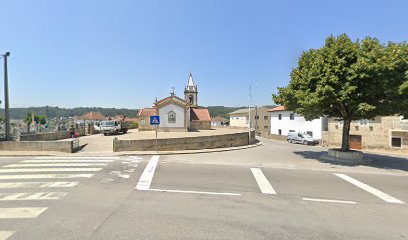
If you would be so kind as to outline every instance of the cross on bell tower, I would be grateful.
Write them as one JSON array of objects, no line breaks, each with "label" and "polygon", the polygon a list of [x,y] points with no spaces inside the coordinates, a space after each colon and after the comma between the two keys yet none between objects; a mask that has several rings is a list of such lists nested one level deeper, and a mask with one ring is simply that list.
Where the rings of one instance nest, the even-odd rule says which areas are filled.
[{"label": "cross on bell tower", "polygon": [[194,84],[194,80],[193,79],[192,74],[190,71],[187,87],[186,85],[184,92],[186,102],[187,101],[190,103],[192,108],[194,108],[198,107],[197,95],[198,95],[197,85]]}]

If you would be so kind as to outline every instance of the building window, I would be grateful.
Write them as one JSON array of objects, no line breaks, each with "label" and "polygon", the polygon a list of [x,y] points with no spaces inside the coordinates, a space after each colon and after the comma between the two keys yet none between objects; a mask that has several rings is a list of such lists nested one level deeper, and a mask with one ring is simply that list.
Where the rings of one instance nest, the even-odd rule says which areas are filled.
[{"label": "building window", "polygon": [[281,120],[282,120],[282,114],[278,114],[278,119]]},{"label": "building window", "polygon": [[168,114],[168,123],[176,123],[176,113],[172,110],[173,111],[169,111]]},{"label": "building window", "polygon": [[281,135],[282,135],[282,130],[280,129],[278,129],[278,134]]},{"label": "building window", "polygon": [[294,117],[295,119],[294,113],[290,113],[290,120],[294,120]]},{"label": "building window", "polygon": [[259,116],[257,114],[255,117],[256,120],[259,120]]},{"label": "building window", "polygon": [[391,145],[392,147],[401,148],[402,144],[402,139],[399,137],[392,137],[391,140]]},{"label": "building window", "polygon": [[264,129],[268,129],[268,126],[264,126]]},{"label": "building window", "polygon": [[313,137],[313,133],[314,132],[310,131],[305,132],[310,136]]},{"label": "building window", "polygon": [[295,130],[289,130],[289,132],[295,132]]},{"label": "building window", "polygon": [[264,116],[264,120],[268,120],[268,116]]}]

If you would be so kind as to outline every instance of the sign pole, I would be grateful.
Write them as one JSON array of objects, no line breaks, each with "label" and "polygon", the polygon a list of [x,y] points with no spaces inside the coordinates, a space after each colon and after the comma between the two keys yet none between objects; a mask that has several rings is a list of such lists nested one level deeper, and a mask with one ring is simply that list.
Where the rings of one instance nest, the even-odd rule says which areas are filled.
[{"label": "sign pole", "polygon": [[158,153],[158,134],[157,136],[158,129],[158,125],[155,125],[155,129],[156,141],[156,153]]}]

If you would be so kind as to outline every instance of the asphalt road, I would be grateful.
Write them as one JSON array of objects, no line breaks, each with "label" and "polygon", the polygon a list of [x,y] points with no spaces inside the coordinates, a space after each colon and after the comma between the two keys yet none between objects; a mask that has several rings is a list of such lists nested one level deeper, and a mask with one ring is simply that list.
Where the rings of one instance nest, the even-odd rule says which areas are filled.
[{"label": "asphalt road", "polygon": [[372,166],[345,166],[322,162],[315,158],[323,148],[297,145],[265,140],[262,147],[237,151],[191,155],[98,157],[48,157],[0,158],[0,239],[36,239],[335,239],[408,239],[408,159],[403,157],[370,156],[374,159]]}]

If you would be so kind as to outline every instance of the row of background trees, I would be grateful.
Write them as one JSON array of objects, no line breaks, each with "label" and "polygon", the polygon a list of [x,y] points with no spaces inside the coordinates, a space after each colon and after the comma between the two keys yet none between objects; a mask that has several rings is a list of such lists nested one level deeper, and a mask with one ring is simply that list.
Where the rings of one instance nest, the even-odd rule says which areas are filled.
[{"label": "row of background trees", "polygon": [[[10,113],[11,119],[26,119],[28,113],[32,111],[39,116],[46,116],[50,119],[57,117],[69,117],[80,116],[89,112],[98,112],[105,116],[109,117],[113,117],[117,115],[124,115],[127,117],[136,117],[138,110],[139,109],[116,108],[86,107],[70,108],[61,108],[50,106],[46,106],[42,107],[16,108],[10,108]],[[221,116],[228,119],[229,117],[229,113],[242,108],[247,108],[245,107],[235,107],[213,106],[209,106],[208,109],[212,117]],[[0,113],[4,111],[4,109],[0,109]]]}]

